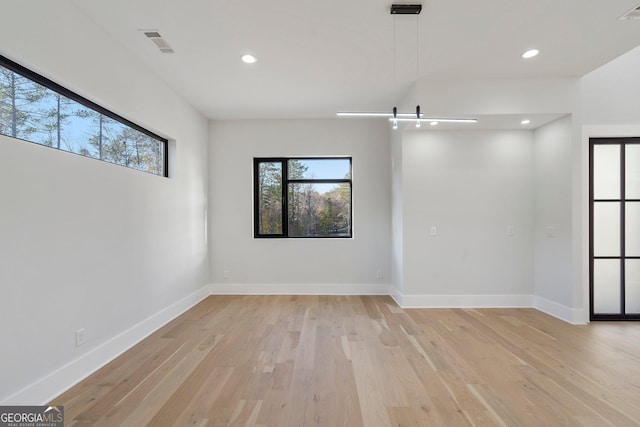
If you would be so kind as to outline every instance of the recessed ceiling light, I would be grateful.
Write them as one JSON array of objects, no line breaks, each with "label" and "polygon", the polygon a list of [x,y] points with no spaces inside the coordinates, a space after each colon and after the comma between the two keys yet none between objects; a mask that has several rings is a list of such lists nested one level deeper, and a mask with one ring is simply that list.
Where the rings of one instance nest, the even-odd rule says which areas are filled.
[{"label": "recessed ceiling light", "polygon": [[539,50],[535,49],[532,49],[527,51],[522,54],[522,58],[527,59],[532,58],[538,55],[539,54]]},{"label": "recessed ceiling light", "polygon": [[244,63],[250,64],[255,63],[257,60],[258,59],[254,56],[250,54],[244,54],[241,58]]},{"label": "recessed ceiling light", "polygon": [[530,120],[529,119],[525,119],[521,121],[521,124],[524,125],[530,124]]},{"label": "recessed ceiling light", "polygon": [[438,125],[438,122],[437,121],[434,121],[430,122],[431,127],[432,126],[434,126]]}]

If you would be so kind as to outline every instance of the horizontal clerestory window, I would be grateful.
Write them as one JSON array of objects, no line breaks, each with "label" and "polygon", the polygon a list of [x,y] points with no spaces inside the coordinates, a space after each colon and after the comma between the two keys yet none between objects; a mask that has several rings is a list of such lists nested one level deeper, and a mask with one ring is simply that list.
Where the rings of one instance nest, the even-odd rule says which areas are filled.
[{"label": "horizontal clerestory window", "polygon": [[144,128],[98,105],[46,78],[0,55],[0,134],[18,139],[161,176],[168,177],[167,140]]},{"label": "horizontal clerestory window", "polygon": [[254,158],[254,237],[259,238],[352,238],[352,159],[348,157],[323,157],[321,158]]}]

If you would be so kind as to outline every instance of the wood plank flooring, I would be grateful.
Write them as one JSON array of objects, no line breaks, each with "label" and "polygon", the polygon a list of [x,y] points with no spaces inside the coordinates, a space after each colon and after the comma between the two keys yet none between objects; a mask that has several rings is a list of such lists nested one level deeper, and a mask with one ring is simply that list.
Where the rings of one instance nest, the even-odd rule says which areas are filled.
[{"label": "wood plank flooring", "polygon": [[77,426],[370,426],[640,426],[640,322],[594,323],[587,326],[572,326],[532,309],[400,309],[389,297],[375,296],[211,296],[100,370],[50,403],[65,406],[66,425]]}]

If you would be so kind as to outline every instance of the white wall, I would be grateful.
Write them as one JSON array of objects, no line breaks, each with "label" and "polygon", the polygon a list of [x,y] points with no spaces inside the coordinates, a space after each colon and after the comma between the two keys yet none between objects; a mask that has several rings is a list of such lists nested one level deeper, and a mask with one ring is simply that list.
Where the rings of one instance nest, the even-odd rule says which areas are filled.
[{"label": "white wall", "polygon": [[583,124],[588,126],[597,125],[628,125],[640,123],[640,81],[637,76],[640,68],[640,47],[638,47],[585,76],[582,80],[583,94]]},{"label": "white wall", "polygon": [[565,312],[573,307],[572,263],[572,116],[566,116],[536,130],[534,134],[535,194],[535,228],[534,232],[535,256],[534,279],[535,295],[540,299],[540,304],[555,304]]},{"label": "white wall", "polygon": [[[533,136],[531,131],[406,131],[403,135],[402,147],[403,231],[404,276],[403,291],[406,305],[528,305],[533,291]],[[431,235],[431,226],[437,227],[437,236]],[[514,235],[509,235],[510,226]]]},{"label": "white wall", "polygon": [[[116,112],[175,141],[174,177],[167,179],[0,136],[0,336],[0,403],[41,404],[99,366],[175,313],[176,301],[194,302],[209,281],[208,258],[204,229],[207,194],[207,121],[117,44],[113,42],[67,2],[40,2],[37,7],[28,2],[12,2],[0,29],[1,53]],[[74,347],[74,331],[86,328],[86,345]],[[78,34],[69,29],[85,26]]]},{"label": "white wall", "polygon": [[[508,115],[544,113],[570,113],[581,106],[576,104],[576,95],[580,80],[576,78],[541,78],[537,79],[474,79],[460,80],[456,79],[436,81],[420,81],[420,93],[425,95],[428,102],[423,102],[421,109],[426,116],[445,116],[493,114],[504,114]],[[407,108],[415,108],[414,98],[410,94],[405,102]]]},{"label": "white wall", "polygon": [[[384,121],[349,119],[322,120],[214,121],[210,123],[210,205],[211,267],[214,292],[229,293],[329,293],[388,292],[390,268],[390,179],[388,123]],[[269,157],[322,156],[353,156],[353,239],[253,239],[253,205],[252,170],[254,157]],[[378,279],[375,273],[382,270],[383,277]],[[229,279],[223,278],[225,270],[229,272]]]},{"label": "white wall", "polygon": [[403,151],[402,138],[402,132],[393,131],[391,135],[391,148],[390,152],[391,160],[391,192],[392,213],[391,236],[392,241],[391,260],[391,294],[398,303],[402,302],[404,275],[403,236],[404,231],[403,220],[403,174],[402,155]]},{"label": "white wall", "polygon": [[[586,263],[583,237],[585,232],[585,152],[581,139],[582,101],[582,81],[578,78],[544,78],[540,79],[482,79],[427,81],[419,82],[421,94],[428,94],[428,103],[422,104],[422,111],[427,115],[472,116],[495,115],[515,120],[523,117],[550,114],[564,114],[572,117],[568,140],[564,141],[570,145],[570,161],[566,163],[566,158],[548,158],[550,165],[539,164],[536,170],[552,169],[561,165],[567,169],[561,172],[554,169],[556,176],[562,175],[561,191],[565,191],[568,184],[570,192],[563,194],[562,207],[569,206],[570,218],[568,234],[571,240],[570,257],[560,271],[546,270],[554,267],[544,255],[536,257],[537,263],[536,274],[542,283],[563,281],[561,289],[551,291],[549,287],[537,286],[545,296],[539,296],[534,292],[533,266],[534,248],[532,239],[530,277],[520,285],[515,285],[515,293],[503,286],[498,286],[505,294],[505,298],[483,298],[435,297],[433,293],[423,298],[414,295],[408,298],[395,298],[405,303],[419,306],[440,305],[526,305],[535,304],[538,308],[572,322],[582,323],[586,321],[584,308],[587,301],[585,297]],[[402,259],[393,265],[404,264],[404,277],[399,287],[408,295],[424,290],[411,290],[410,280],[419,280],[420,273],[415,273],[413,279],[407,276],[409,257],[417,257],[412,263],[417,266],[424,250],[417,250],[420,244],[410,245],[406,240],[413,229],[407,223],[407,215],[412,215],[413,207],[405,201],[411,194],[407,174],[403,173],[402,182],[394,177],[394,192],[398,184],[403,191],[402,206],[397,206],[397,198],[394,194],[394,211],[404,209],[404,242],[400,242],[394,234],[394,245],[400,245],[404,249],[404,253],[397,250],[393,253]],[[468,292],[474,289],[485,292],[481,285],[476,288],[456,287],[465,282],[465,273],[458,273],[445,279],[456,284],[448,288],[448,292]],[[408,151],[403,139],[402,148],[392,152],[393,161],[398,164],[407,159],[415,160],[414,154]],[[457,256],[452,252],[445,265],[449,267],[455,267],[467,258],[466,252],[460,252]],[[533,198],[538,188],[542,188],[545,180],[531,184],[529,195]],[[402,104],[405,109],[415,104],[415,96],[409,94]],[[528,292],[530,298],[511,298],[523,292]],[[469,151],[462,149],[461,158],[467,153],[476,153],[472,145]],[[443,279],[438,272],[438,277],[428,283],[440,283]],[[498,292],[493,283],[486,292]],[[567,256],[564,248],[553,247]],[[535,154],[541,163],[543,152]],[[474,166],[469,164],[469,173],[474,173]],[[536,214],[531,203],[531,219]],[[554,218],[545,217],[540,219],[547,222]],[[538,241],[535,247],[545,249]],[[569,282],[564,281],[569,270]],[[481,120],[477,127],[486,126]],[[431,287],[426,283],[422,283],[423,288]],[[553,137],[544,135],[545,141]],[[565,157],[566,152],[557,153]],[[465,236],[475,236],[470,232]],[[550,131],[541,131],[545,135]],[[567,295],[571,296],[567,304]],[[437,292],[446,291],[438,288]],[[533,150],[531,162],[533,166]],[[470,223],[475,224],[472,217]],[[476,235],[478,239],[485,237]]]}]

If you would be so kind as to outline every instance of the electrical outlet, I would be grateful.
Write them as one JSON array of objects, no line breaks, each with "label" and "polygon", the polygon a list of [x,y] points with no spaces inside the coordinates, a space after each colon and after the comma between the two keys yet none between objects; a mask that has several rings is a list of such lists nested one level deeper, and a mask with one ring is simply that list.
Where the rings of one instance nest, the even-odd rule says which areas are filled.
[{"label": "electrical outlet", "polygon": [[223,273],[223,278],[225,279],[229,279],[230,277],[230,271],[228,270],[224,270]]},{"label": "electrical outlet", "polygon": [[514,226],[510,225],[508,226],[507,227],[507,235],[510,236],[514,236],[515,232]]},{"label": "electrical outlet", "polygon": [[430,232],[431,236],[437,236],[437,227],[435,226],[431,226],[430,228]]},{"label": "electrical outlet", "polygon": [[76,347],[78,347],[84,344],[86,336],[85,335],[85,328],[80,328],[82,329],[78,329],[75,333],[75,343]]},{"label": "electrical outlet", "polygon": [[383,277],[383,272],[381,270],[377,270],[376,273],[376,279],[382,279]]}]

